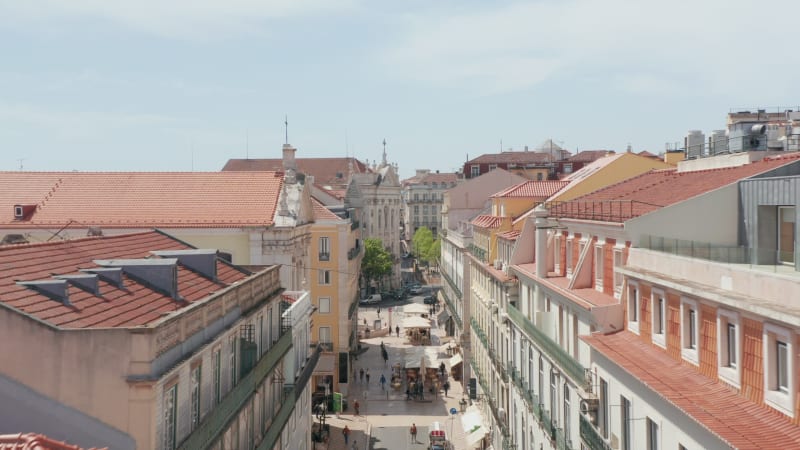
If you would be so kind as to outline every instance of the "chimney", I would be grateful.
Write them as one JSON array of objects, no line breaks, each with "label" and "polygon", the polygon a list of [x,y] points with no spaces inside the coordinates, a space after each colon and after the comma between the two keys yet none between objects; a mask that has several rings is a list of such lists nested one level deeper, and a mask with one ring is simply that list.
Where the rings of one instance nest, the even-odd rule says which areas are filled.
[{"label": "chimney", "polygon": [[524,147],[524,151],[527,152],[529,151],[529,149],[528,145],[525,145]]},{"label": "chimney", "polygon": [[549,224],[548,223],[548,210],[542,203],[534,209],[534,214],[536,228],[535,235],[535,250],[536,276],[543,279],[547,277],[547,245]]},{"label": "chimney", "polygon": [[296,181],[296,171],[297,171],[295,155],[297,150],[288,143],[283,145],[282,152],[282,163],[285,174],[285,181],[290,184],[294,184]]}]

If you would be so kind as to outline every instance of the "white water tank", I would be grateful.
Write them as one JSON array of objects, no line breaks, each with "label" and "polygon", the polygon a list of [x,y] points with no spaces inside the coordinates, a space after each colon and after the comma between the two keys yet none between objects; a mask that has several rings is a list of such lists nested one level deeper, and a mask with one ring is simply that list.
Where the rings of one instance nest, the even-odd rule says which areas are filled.
[{"label": "white water tank", "polygon": [[697,158],[702,157],[704,153],[705,135],[699,130],[690,130],[685,139],[685,144],[687,159]]}]

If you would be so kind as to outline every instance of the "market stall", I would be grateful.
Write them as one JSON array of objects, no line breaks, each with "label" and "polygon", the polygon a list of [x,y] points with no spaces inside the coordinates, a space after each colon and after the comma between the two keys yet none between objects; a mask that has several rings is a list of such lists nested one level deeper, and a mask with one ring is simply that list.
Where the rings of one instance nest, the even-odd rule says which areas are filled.
[{"label": "market stall", "polygon": [[408,317],[403,320],[402,325],[405,331],[406,338],[413,344],[426,345],[430,343],[430,331],[431,325],[429,320],[421,317]]}]

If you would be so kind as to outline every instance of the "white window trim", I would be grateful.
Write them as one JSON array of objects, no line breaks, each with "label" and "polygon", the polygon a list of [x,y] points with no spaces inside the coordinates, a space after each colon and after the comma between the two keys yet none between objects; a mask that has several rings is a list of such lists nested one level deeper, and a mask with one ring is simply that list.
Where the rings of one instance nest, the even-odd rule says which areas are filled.
[{"label": "white window trim", "polygon": [[[731,311],[722,309],[718,309],[717,322],[717,328],[718,332],[717,341],[718,367],[718,375],[720,379],[738,388],[740,387],[742,359],[742,329],[738,313]],[[727,335],[727,324],[734,324],[736,329],[735,335],[736,355],[737,361],[735,367],[729,367],[727,357],[728,352]]]},{"label": "white window trim", "polygon": [[554,270],[556,273],[560,273],[561,267],[560,253],[561,241],[563,236],[559,233],[555,233],[553,241],[554,247]]},{"label": "white window trim", "polygon": [[[627,321],[628,329],[638,335],[639,334],[639,330],[640,316],[639,318],[640,309],[641,293],[639,283],[635,281],[628,280],[626,289],[627,289],[628,314]],[[636,312],[637,320],[635,321],[630,320],[631,316],[630,310],[635,308]],[[635,298],[631,299],[630,297],[631,293],[631,289],[635,289],[636,293]],[[631,308],[631,302],[633,302],[633,308]]]},{"label": "white window trim", "polygon": [[[765,403],[790,417],[794,417],[794,408],[796,384],[796,376],[795,372],[796,362],[793,333],[789,329],[768,323],[764,323],[763,327],[764,381],[764,399]],[[788,383],[788,391],[784,392],[773,388],[778,382],[772,380],[778,376],[774,372],[776,355],[774,351],[776,338],[787,343]]]},{"label": "white window trim", "polygon": [[[680,322],[681,336],[681,354],[683,359],[688,361],[693,364],[699,366],[699,332],[700,312],[697,301],[687,298],[682,297],[681,300]],[[688,322],[688,312],[690,309],[695,311],[695,318],[694,329],[690,330],[694,335],[695,348],[688,348],[689,337],[686,331],[690,324]]]},{"label": "white window trim", "polygon": [[[605,251],[605,240],[599,238],[593,249],[594,253],[593,257],[595,261],[594,262],[594,269],[593,274],[595,282],[595,291],[603,292],[604,259]],[[600,257],[598,262],[597,255],[599,251]]]},{"label": "white window trim", "polygon": [[[620,255],[621,264],[624,264],[624,253],[625,245],[616,245],[613,250],[613,255],[614,273],[612,281],[614,285],[614,297],[620,300],[624,283],[624,276],[617,273],[617,255]],[[617,279],[619,279],[619,283],[617,283]]]},{"label": "white window trim", "polygon": [[[667,298],[663,290],[654,288],[651,292],[651,336],[653,343],[662,347],[666,349],[667,309]],[[656,333],[656,308],[659,306],[657,301],[660,297],[663,301],[659,312],[663,326],[661,333]]]},{"label": "white window trim", "polygon": [[573,272],[572,265],[573,267],[573,259],[575,240],[574,235],[569,235],[566,240],[566,253],[565,257],[566,273],[566,278],[571,280]]},{"label": "white window trim", "polygon": [[[322,314],[329,314],[331,311],[331,298],[329,297],[319,297],[318,301],[319,307],[319,313]],[[323,300],[327,300],[327,311],[324,311],[322,307],[323,303]]]}]

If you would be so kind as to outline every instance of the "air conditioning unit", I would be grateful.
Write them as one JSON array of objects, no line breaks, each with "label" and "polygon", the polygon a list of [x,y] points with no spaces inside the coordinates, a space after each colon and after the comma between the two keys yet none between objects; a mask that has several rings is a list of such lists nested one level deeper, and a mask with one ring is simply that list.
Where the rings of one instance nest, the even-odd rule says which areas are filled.
[{"label": "air conditioning unit", "polygon": [[586,415],[593,414],[598,410],[599,406],[599,399],[593,398],[588,398],[580,400],[580,413]]},{"label": "air conditioning unit", "polygon": [[494,268],[499,270],[503,268],[502,267],[503,263],[501,259],[498,259],[494,260]]}]

